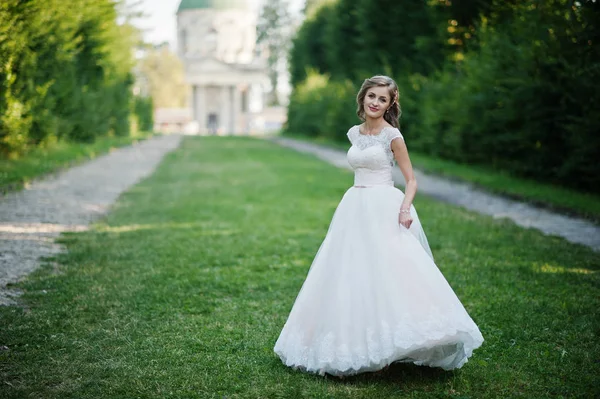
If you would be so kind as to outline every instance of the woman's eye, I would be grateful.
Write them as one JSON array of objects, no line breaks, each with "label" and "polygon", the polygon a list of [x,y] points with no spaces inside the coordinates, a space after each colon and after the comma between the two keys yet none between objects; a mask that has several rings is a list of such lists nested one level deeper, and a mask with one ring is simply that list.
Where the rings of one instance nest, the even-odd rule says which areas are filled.
[{"label": "woman's eye", "polygon": [[387,100],[385,98],[382,98],[381,100],[384,104]]},{"label": "woman's eye", "polygon": [[372,93],[367,96],[370,98],[374,98],[374,93],[373,95]]}]

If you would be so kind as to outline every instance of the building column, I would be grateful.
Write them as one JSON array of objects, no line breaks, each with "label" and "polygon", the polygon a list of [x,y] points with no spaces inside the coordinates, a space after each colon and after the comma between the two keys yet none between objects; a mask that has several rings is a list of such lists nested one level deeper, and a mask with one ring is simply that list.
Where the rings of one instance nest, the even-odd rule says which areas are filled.
[{"label": "building column", "polygon": [[222,133],[227,135],[231,134],[230,127],[230,110],[231,104],[229,92],[229,87],[226,85],[221,86],[220,102],[219,123]]},{"label": "building column", "polygon": [[191,88],[191,95],[188,96],[188,100],[191,106],[192,114],[192,119],[195,121],[199,120],[198,119],[197,104],[197,93],[196,95],[197,90],[197,86],[194,84]]},{"label": "building column", "polygon": [[206,93],[205,86],[195,86],[195,106],[194,117],[198,124],[199,132],[202,133],[207,133],[207,123],[206,119],[207,115],[206,104]]},{"label": "building column", "polygon": [[232,94],[232,124],[233,132],[237,134],[241,132],[240,124],[241,102],[241,94],[238,85],[231,86]]}]

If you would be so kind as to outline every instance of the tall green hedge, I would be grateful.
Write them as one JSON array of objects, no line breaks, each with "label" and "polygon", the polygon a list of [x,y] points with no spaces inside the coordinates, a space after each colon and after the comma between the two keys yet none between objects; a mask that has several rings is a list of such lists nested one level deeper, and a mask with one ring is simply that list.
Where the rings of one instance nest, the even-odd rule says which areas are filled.
[{"label": "tall green hedge", "polygon": [[[297,133],[332,136],[344,140],[347,127],[358,122],[352,102],[363,79],[374,74],[384,73],[393,76],[400,85],[402,112],[401,127],[411,148],[437,156],[462,162],[484,164],[519,175],[593,192],[600,192],[600,125],[600,1],[528,0],[517,2],[464,0],[460,2],[431,1],[427,2],[372,0],[339,0],[328,4],[306,19],[293,43],[290,60],[294,88],[289,108],[288,129]],[[332,125],[345,125],[332,132]],[[302,116],[311,116],[307,122]]]},{"label": "tall green hedge", "polygon": [[109,134],[118,135],[128,135],[133,101],[131,90],[133,82],[131,71],[133,65],[132,50],[136,37],[130,25],[117,23],[117,3],[111,0],[3,0],[0,4],[0,156],[16,156],[38,145],[57,140],[93,141],[96,137]]},{"label": "tall green hedge", "polygon": [[153,127],[153,102],[151,97],[136,97],[134,104],[134,112],[137,119],[138,125],[139,130],[144,131],[152,131]]}]

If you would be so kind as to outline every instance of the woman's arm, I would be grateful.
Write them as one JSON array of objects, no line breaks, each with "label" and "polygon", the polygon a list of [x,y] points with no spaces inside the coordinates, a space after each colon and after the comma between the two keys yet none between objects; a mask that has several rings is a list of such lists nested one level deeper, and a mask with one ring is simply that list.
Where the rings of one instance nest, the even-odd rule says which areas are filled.
[{"label": "woman's arm", "polygon": [[402,138],[397,138],[391,141],[391,148],[398,165],[405,179],[406,184],[405,187],[405,197],[401,206],[399,218],[399,222],[406,227],[409,228],[412,223],[412,218],[409,211],[417,191],[417,182],[413,172],[413,170],[406,145]]}]

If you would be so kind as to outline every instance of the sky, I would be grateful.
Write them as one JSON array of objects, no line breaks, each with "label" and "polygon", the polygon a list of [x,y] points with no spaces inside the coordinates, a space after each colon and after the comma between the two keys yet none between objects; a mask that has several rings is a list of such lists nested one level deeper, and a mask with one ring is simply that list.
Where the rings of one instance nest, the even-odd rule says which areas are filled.
[{"label": "sky", "polygon": [[[135,25],[142,29],[144,33],[144,38],[146,42],[158,44],[165,42],[170,42],[171,48],[176,49],[176,20],[175,13],[181,0],[127,0],[127,4],[141,3],[137,10],[143,11],[146,17],[135,22]],[[264,0],[247,0],[249,5],[258,12]],[[294,11],[301,9],[305,0],[290,0]]]}]

